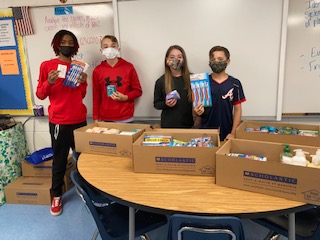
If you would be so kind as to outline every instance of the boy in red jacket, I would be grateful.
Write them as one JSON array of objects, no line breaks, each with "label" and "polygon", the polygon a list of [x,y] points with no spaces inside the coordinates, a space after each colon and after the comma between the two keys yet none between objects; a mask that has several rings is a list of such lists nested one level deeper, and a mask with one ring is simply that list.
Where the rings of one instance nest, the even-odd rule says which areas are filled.
[{"label": "boy in red jacket", "polygon": [[59,57],[43,62],[40,67],[40,71],[36,93],[37,97],[42,100],[49,98],[50,104],[48,108],[49,122],[49,126],[52,146],[54,154],[53,159],[52,182],[51,192],[53,196],[52,201],[52,205],[50,211],[53,216],[61,215],[62,209],[62,191],[63,181],[66,169],[67,160],[70,149],[75,150],[75,145],[73,131],[78,128],[86,125],[86,117],[87,111],[86,107],[83,103],[83,99],[86,95],[87,83],[87,74],[81,73],[77,80],[78,86],[73,88],[64,84],[66,74],[70,68],[72,57],[78,52],[79,46],[76,36],[72,32],[65,30],[61,30],[55,34],[51,44],[55,53]]},{"label": "boy in red jacket", "polygon": [[99,121],[126,122],[133,122],[134,108],[134,100],[138,98],[142,95],[142,90],[138,76],[134,67],[132,64],[119,57],[119,45],[115,36],[107,35],[101,39],[101,53],[105,56],[106,60],[104,61],[94,69],[92,77],[93,99],[93,119],[95,122]]}]

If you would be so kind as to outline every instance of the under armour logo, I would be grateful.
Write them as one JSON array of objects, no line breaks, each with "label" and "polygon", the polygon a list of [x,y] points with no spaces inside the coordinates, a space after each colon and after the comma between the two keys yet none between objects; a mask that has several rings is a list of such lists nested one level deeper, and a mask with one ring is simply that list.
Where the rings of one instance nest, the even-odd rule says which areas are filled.
[{"label": "under armour logo", "polygon": [[105,79],[106,83],[106,86],[110,85],[112,83],[116,83],[118,87],[122,86],[122,82],[121,84],[122,78],[120,77],[118,75],[116,80],[110,80],[110,77],[108,77]]},{"label": "under armour logo", "polygon": [[234,88],[233,88],[229,90],[228,93],[222,96],[222,99],[227,99],[225,98],[230,97],[230,100],[233,100],[233,92]]}]

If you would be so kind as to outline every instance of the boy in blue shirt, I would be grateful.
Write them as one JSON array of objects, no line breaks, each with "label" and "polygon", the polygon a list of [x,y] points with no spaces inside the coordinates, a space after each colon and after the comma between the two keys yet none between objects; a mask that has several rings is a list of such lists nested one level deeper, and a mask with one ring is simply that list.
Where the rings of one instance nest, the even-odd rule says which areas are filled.
[{"label": "boy in blue shirt", "polygon": [[220,128],[220,140],[223,141],[234,137],[236,128],[239,126],[242,115],[242,110],[241,103],[246,101],[241,83],[239,80],[227,74],[225,70],[230,63],[230,54],[227,48],[220,46],[214,46],[209,52],[209,65],[212,70],[212,74],[210,76],[210,82],[212,101],[212,106],[204,108],[200,103],[193,109],[197,116],[201,117],[200,128]]}]

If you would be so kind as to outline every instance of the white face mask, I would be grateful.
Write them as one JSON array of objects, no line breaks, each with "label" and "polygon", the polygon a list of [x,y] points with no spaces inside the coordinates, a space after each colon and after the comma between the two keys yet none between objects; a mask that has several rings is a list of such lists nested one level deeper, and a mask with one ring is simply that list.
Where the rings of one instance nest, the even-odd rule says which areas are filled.
[{"label": "white face mask", "polygon": [[110,47],[103,49],[102,54],[103,55],[107,58],[105,59],[110,59],[110,60],[115,58],[120,55],[119,54],[119,53],[118,49]]}]

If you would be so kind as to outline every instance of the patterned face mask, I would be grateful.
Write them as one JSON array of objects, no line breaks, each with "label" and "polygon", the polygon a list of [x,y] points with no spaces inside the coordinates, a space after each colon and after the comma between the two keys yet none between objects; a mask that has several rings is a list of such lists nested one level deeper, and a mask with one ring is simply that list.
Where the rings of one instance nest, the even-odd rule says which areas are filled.
[{"label": "patterned face mask", "polygon": [[175,70],[180,70],[182,68],[183,64],[183,59],[179,59],[173,58],[168,61],[170,62],[169,65],[170,66]]},{"label": "patterned face mask", "polygon": [[219,62],[209,62],[209,65],[213,72],[216,73],[220,73],[226,69],[227,65],[227,61],[221,61]]}]

